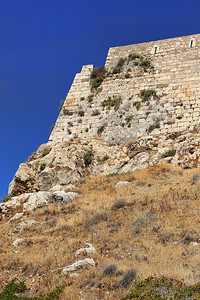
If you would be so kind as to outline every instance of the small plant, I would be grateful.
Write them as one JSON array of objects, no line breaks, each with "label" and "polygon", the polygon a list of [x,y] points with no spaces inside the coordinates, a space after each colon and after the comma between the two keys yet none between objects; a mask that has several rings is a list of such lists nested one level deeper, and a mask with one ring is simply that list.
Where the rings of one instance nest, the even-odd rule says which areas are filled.
[{"label": "small plant", "polygon": [[111,210],[115,210],[125,207],[127,204],[125,200],[121,198],[120,198],[116,200],[115,200],[112,206],[111,205]]},{"label": "small plant", "polygon": [[161,154],[161,157],[164,158],[169,157],[173,157],[176,153],[176,149],[171,149]]},{"label": "small plant", "polygon": [[181,116],[177,116],[177,119],[181,120],[183,117],[184,116],[179,115]]},{"label": "small plant", "polygon": [[98,136],[99,135],[104,131],[105,127],[104,125],[103,125],[99,127],[97,131]]},{"label": "small plant", "polygon": [[84,116],[85,112],[81,110],[79,112],[78,110],[78,115],[82,117]]},{"label": "small plant", "polygon": [[103,210],[98,212],[97,212],[90,216],[90,218],[86,221],[85,226],[89,228],[91,226],[96,225],[101,222],[103,221],[107,221],[108,217],[106,212]]},{"label": "small plant", "polygon": [[140,101],[136,101],[133,103],[133,107],[136,107],[137,110],[139,110],[141,106],[141,102]]},{"label": "small plant", "polygon": [[121,72],[121,69],[119,68],[113,68],[113,72],[111,73],[116,74],[117,74]]},{"label": "small plant", "polygon": [[13,300],[22,299],[26,300],[30,299],[39,300],[54,300],[59,299],[59,297],[62,293],[65,287],[69,286],[73,283],[66,284],[58,287],[52,292],[50,292],[43,296],[38,298],[32,298],[23,297],[19,296],[19,297],[14,294],[19,293],[24,293],[27,289],[26,285],[25,285],[24,281],[17,283],[16,282],[17,279],[15,278],[9,282],[4,289],[0,294],[0,299],[3,300]]},{"label": "small plant", "polygon": [[88,97],[88,101],[90,104],[93,100],[93,95],[89,95]]},{"label": "small plant", "polygon": [[128,63],[133,60],[138,59],[144,58],[138,54],[134,53],[130,53],[132,54],[129,54],[128,59]]},{"label": "small plant", "polygon": [[148,117],[148,115],[152,112],[146,112],[146,117]]},{"label": "small plant", "polygon": [[64,115],[72,116],[73,114],[73,112],[68,110],[69,109],[65,109],[64,107],[63,112]]},{"label": "small plant", "polygon": [[149,99],[153,96],[156,96],[156,91],[151,89],[145,89],[141,91],[140,94],[141,99],[142,97],[142,102],[147,102],[145,101],[151,100]]},{"label": "small plant", "polygon": [[86,167],[89,166],[92,162],[94,158],[94,154],[92,150],[87,151],[84,155],[84,163]]},{"label": "small plant", "polygon": [[117,266],[114,262],[113,264],[111,264],[105,267],[105,268],[103,272],[102,277],[111,276],[115,275],[115,274],[117,270]]},{"label": "small plant", "polygon": [[155,123],[157,124],[150,125],[148,131],[150,134],[154,129],[158,128],[159,130],[160,126],[160,123]]},{"label": "small plant", "polygon": [[81,101],[85,100],[85,97],[81,97],[80,99]]},{"label": "small plant", "polygon": [[127,124],[131,122],[130,121],[133,119],[133,115],[129,115],[131,116],[127,116],[125,119],[127,123]]},{"label": "small plant", "polygon": [[130,73],[126,73],[125,76],[126,79],[130,78]]},{"label": "small plant", "polygon": [[17,195],[14,194],[10,194],[10,195],[3,196],[3,198],[0,198],[0,202],[3,202],[4,203],[9,201],[13,199],[11,198]]},{"label": "small plant", "polygon": [[119,286],[126,289],[127,288],[128,288],[135,278],[136,276],[136,270],[134,269],[132,269],[127,272],[119,283]]},{"label": "small plant", "polygon": [[43,157],[49,154],[51,150],[44,150],[43,152],[42,150],[41,157]]},{"label": "small plant", "polygon": [[121,174],[118,173],[111,173],[107,175],[106,174],[106,178],[118,176]]},{"label": "small plant", "polygon": [[153,68],[153,66],[152,66],[150,61],[146,59],[146,60],[141,61],[139,64],[139,66],[143,68],[144,72],[148,72],[148,70]]},{"label": "small plant", "polygon": [[46,167],[47,164],[44,162],[40,164],[40,171],[43,171]]},{"label": "small plant", "polygon": [[52,132],[55,126],[55,124],[50,127],[50,131]]},{"label": "small plant", "polygon": [[97,90],[99,88],[103,81],[106,75],[106,71],[105,67],[98,67],[100,68],[95,68],[91,73],[91,84],[92,82],[91,86],[91,90],[92,92],[95,88]]},{"label": "small plant", "polygon": [[114,95],[111,97],[109,96],[106,101],[105,99],[102,104],[104,108],[105,107],[107,107],[110,111],[111,107],[115,107],[114,108],[116,112],[118,110],[120,105],[122,101],[122,100],[121,96],[118,96]]},{"label": "small plant", "polygon": [[87,128],[86,127],[85,132],[88,132],[90,130]]},{"label": "small plant", "polygon": [[142,215],[135,219],[132,223],[133,229],[133,233],[135,234],[140,233],[140,231],[144,228],[148,227],[151,223],[153,220],[153,216],[154,218],[155,213],[151,212],[152,213],[149,213]]}]

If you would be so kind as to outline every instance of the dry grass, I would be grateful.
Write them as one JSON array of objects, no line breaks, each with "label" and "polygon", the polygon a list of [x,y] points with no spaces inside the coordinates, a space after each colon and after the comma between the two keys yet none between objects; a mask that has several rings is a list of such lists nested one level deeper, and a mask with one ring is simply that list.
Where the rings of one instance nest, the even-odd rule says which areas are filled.
[{"label": "dry grass", "polygon": [[[199,170],[183,170],[167,165],[156,166],[130,174],[126,174],[107,178],[99,176],[95,177],[87,177],[78,185],[82,192],[77,200],[66,205],[52,205],[26,214],[24,220],[37,220],[41,224],[24,230],[20,233],[14,235],[13,230],[17,223],[8,224],[5,220],[1,221],[0,244],[0,286],[2,290],[6,283],[15,277],[24,280],[35,296],[39,296],[64,283],[72,282],[72,286],[66,287],[60,299],[119,299],[127,293],[131,286],[122,287],[120,283],[129,270],[137,270],[132,279],[140,280],[150,276],[163,276],[179,279],[183,278],[188,285],[199,281],[200,241],[200,181],[196,175]],[[76,261],[75,253],[77,249],[84,247],[87,242],[91,243],[96,248],[97,253],[87,255],[95,260],[96,266],[78,271],[79,277],[60,276],[62,268]],[[117,269],[109,276],[103,276],[104,270],[111,264],[117,265]],[[117,209],[111,209],[118,199],[123,199],[126,204]],[[11,245],[16,238],[24,238],[24,242],[14,249]],[[120,187],[114,186],[117,182],[122,180],[130,181],[128,185]],[[86,257],[84,252],[78,259],[82,259]],[[12,251],[17,249],[17,253]]]}]

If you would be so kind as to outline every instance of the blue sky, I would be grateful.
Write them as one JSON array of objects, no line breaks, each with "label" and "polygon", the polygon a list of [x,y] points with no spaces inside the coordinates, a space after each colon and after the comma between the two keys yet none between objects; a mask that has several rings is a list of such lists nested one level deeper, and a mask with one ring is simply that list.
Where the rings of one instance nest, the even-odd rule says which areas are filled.
[{"label": "blue sky", "polygon": [[82,65],[91,63],[97,66],[104,65],[109,47],[149,41],[191,34],[200,33],[200,20],[199,16],[200,6],[200,0],[170,0],[166,1],[150,0],[137,1],[131,0],[103,0],[99,1],[77,0],[0,0],[0,197],[7,194],[8,185],[12,179],[20,163],[25,162],[32,152],[36,151],[40,144],[47,142],[50,132],[50,127],[56,122],[60,100],[64,100],[76,73],[80,71]]}]

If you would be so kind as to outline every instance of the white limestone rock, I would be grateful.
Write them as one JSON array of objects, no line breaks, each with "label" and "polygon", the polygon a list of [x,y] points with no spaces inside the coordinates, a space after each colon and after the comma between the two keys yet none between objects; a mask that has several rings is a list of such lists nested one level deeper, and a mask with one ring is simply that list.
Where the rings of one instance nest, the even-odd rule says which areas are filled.
[{"label": "white limestone rock", "polygon": [[116,186],[124,186],[130,183],[131,182],[125,181],[121,181],[117,183],[116,182]]},{"label": "white limestone rock", "polygon": [[90,266],[95,266],[95,262],[94,260],[90,258],[87,258],[83,260],[79,260],[74,263],[73,264],[66,267],[62,270],[61,275],[67,275],[69,271],[70,272],[77,271],[77,270]]},{"label": "white limestone rock", "polygon": [[39,224],[41,223],[34,221],[36,220],[31,220],[27,221],[24,221],[20,223],[15,227],[13,231],[14,233],[18,233],[22,231],[23,229],[28,228]]},{"label": "white limestone rock", "polygon": [[75,256],[77,256],[82,253],[88,253],[86,254],[91,253],[96,253],[96,249],[89,243],[86,243],[86,244],[85,248],[80,248],[80,249],[76,251]]},{"label": "white limestone rock", "polygon": [[24,238],[18,238],[20,239],[16,239],[12,244],[12,246],[16,247],[17,246],[23,242],[24,240]]},{"label": "white limestone rock", "polygon": [[7,222],[9,223],[13,222],[17,220],[19,220],[23,218],[23,213],[17,213]]}]

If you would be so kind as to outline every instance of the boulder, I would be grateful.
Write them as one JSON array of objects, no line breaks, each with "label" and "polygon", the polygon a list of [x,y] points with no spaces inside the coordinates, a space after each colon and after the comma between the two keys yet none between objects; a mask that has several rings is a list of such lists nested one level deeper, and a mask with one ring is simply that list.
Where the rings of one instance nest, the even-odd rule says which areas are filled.
[{"label": "boulder", "polygon": [[86,254],[91,253],[96,253],[96,249],[89,243],[86,243],[86,244],[85,248],[80,248],[80,249],[76,251],[75,256],[77,256],[82,253],[85,253],[83,254],[88,253]]},{"label": "boulder", "polygon": [[34,221],[36,220],[30,220],[28,221],[24,221],[20,223],[15,227],[13,231],[14,233],[18,233],[22,231],[23,229],[31,227],[35,225],[37,225],[41,223]]},{"label": "boulder", "polygon": [[19,220],[23,218],[23,213],[17,213],[7,222],[9,223],[13,222],[17,220]]},{"label": "boulder", "polygon": [[95,262],[94,260],[90,258],[87,258],[83,260],[79,260],[74,263],[73,264],[66,267],[62,270],[61,275],[67,275],[69,271],[70,272],[74,271],[90,266],[95,266]]}]

